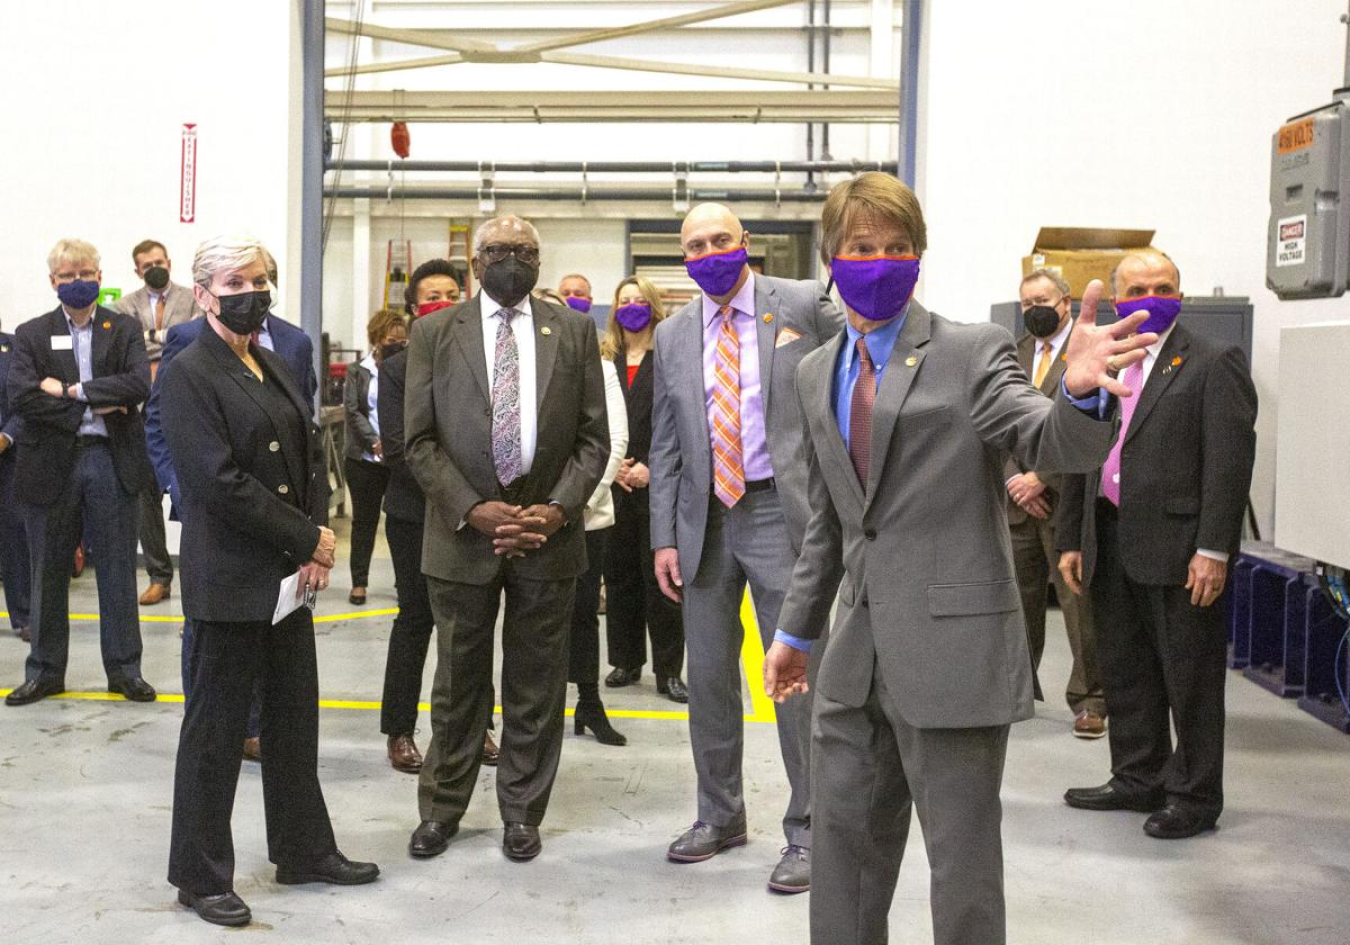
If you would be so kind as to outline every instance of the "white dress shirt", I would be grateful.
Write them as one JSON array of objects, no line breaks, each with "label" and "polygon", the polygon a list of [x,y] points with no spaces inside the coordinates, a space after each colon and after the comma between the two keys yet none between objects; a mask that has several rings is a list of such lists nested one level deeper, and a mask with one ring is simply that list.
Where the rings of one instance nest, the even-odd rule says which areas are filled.
[{"label": "white dress shirt", "polygon": [[[522,476],[531,471],[537,440],[537,365],[533,318],[528,296],[514,307],[520,313],[511,320],[510,326],[516,340],[519,365]],[[495,379],[495,360],[496,338],[500,319],[498,314],[502,306],[481,290],[478,294],[483,322],[484,351],[490,390]]]},{"label": "white dress shirt", "polygon": [[1049,339],[1036,338],[1031,377],[1036,377],[1041,368],[1041,362],[1044,357],[1044,345],[1048,339],[1051,346],[1050,359],[1050,364],[1053,365],[1055,359],[1061,356],[1065,344],[1074,324],[1074,319],[1068,319],[1060,330]]}]

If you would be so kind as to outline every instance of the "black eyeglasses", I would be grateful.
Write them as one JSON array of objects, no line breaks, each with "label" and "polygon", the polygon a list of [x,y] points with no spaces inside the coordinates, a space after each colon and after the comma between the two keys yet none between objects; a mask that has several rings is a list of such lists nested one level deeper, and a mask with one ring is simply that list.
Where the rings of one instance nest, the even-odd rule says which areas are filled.
[{"label": "black eyeglasses", "polygon": [[537,247],[526,244],[514,244],[494,243],[483,247],[479,252],[479,257],[490,264],[505,260],[509,256],[513,255],[519,260],[528,264],[534,264],[539,261],[540,255]]}]

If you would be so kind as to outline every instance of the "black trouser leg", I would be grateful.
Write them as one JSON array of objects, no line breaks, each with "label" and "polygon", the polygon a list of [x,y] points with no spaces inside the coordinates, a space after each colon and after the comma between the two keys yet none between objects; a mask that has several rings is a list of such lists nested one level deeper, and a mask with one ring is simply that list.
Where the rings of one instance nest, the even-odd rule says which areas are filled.
[{"label": "black trouser leg", "polygon": [[389,470],[382,464],[347,458],[344,463],[348,487],[352,497],[351,559],[350,563],[352,587],[368,587],[369,569],[384,495],[389,479]]},{"label": "black trouser leg", "polygon": [[640,669],[646,663],[646,586],[641,572],[652,553],[642,547],[640,521],[638,511],[631,496],[616,494],[616,525],[611,529],[605,556],[604,577],[606,592],[606,629],[608,661],[612,667],[628,670]]},{"label": "black trouser leg", "polygon": [[387,735],[412,735],[416,727],[419,700],[425,663],[434,623],[426,579],[421,570],[423,523],[386,516],[386,535],[392,559],[399,608],[390,635],[382,699],[381,732]]},{"label": "black trouser leg", "polygon": [[597,612],[601,578],[603,572],[606,543],[611,528],[586,531],[587,570],[578,578],[572,611],[569,648],[569,667],[568,680],[581,686],[588,684],[595,687],[599,674],[599,618]]}]

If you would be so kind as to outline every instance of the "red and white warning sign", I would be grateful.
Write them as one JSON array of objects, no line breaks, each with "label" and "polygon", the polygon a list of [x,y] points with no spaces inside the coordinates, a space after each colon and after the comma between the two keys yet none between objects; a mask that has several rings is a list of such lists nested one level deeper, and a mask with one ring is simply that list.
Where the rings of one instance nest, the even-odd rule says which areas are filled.
[{"label": "red and white warning sign", "polygon": [[1300,265],[1306,263],[1307,214],[1277,220],[1278,241],[1275,266],[1280,267]]},{"label": "red and white warning sign", "polygon": [[185,123],[182,128],[181,171],[180,182],[180,222],[191,223],[195,220],[197,148],[197,127],[195,123]]}]

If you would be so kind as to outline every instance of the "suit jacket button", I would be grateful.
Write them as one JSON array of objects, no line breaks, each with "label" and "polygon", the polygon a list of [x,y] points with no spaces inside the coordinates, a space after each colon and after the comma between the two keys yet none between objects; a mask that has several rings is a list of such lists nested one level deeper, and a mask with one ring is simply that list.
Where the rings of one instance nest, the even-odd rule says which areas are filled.
[{"label": "suit jacket button", "polygon": [[866,529],[864,532],[864,536],[868,541],[876,539],[876,531],[873,529]]},{"label": "suit jacket button", "polygon": [[280,448],[280,445],[278,441],[271,441],[268,447],[270,452],[278,452]]},{"label": "suit jacket button", "polygon": [[286,483],[278,486],[277,490],[280,494],[284,495],[289,493],[289,489]]}]

